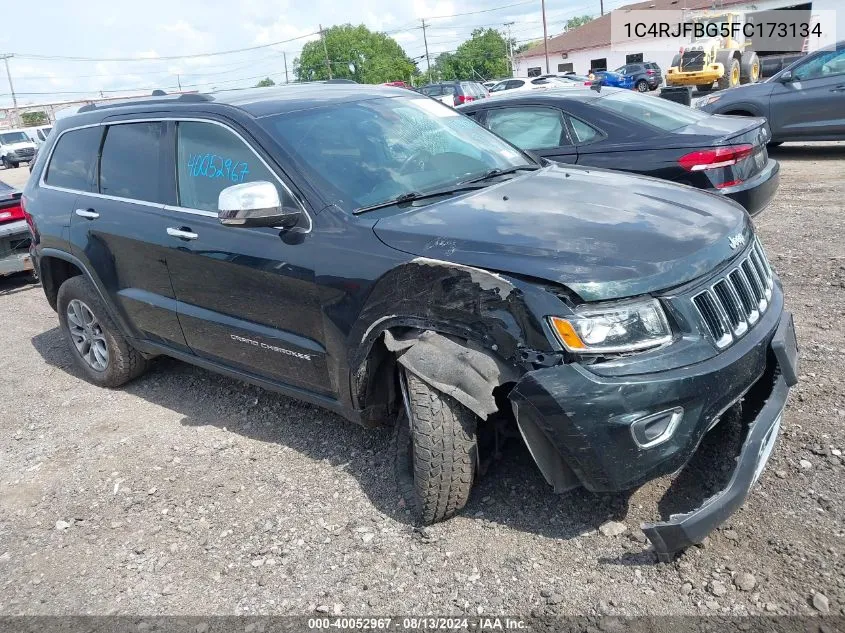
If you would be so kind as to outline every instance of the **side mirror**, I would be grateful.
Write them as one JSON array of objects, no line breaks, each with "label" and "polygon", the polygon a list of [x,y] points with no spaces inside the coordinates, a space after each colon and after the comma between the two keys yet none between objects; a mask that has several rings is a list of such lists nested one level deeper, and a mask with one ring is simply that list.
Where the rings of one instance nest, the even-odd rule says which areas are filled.
[{"label": "side mirror", "polygon": [[299,219],[301,212],[300,208],[288,207],[283,207],[276,186],[268,181],[257,181],[230,186],[220,192],[218,200],[218,216],[220,223],[227,226],[250,227],[277,227],[290,228],[294,226]]},{"label": "side mirror", "polygon": [[778,81],[782,83],[788,83],[793,81],[793,76],[792,71],[786,70],[779,76]]}]

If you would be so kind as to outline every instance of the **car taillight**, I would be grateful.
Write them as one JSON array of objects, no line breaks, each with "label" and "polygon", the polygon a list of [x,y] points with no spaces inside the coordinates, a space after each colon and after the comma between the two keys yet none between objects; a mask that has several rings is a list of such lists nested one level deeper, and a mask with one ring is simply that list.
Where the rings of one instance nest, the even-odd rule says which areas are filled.
[{"label": "car taillight", "polygon": [[652,69],[648,69],[646,72],[647,74],[651,76],[655,74],[655,71]]},{"label": "car taillight", "polygon": [[16,220],[25,219],[25,214],[21,204],[17,204],[14,206],[0,210],[0,222],[6,222]]},{"label": "car taillight", "polygon": [[23,218],[25,219],[31,231],[34,236],[36,232],[32,217],[26,210],[26,200],[24,196],[20,200],[20,207]]},{"label": "car taillight", "polygon": [[590,81],[585,81],[583,85],[587,87],[591,86],[592,84],[592,82]]},{"label": "car taillight", "polygon": [[474,100],[474,97],[467,95],[455,95],[455,105],[458,105],[470,102]]},{"label": "car taillight", "polygon": [[682,156],[678,161],[681,167],[688,171],[701,171],[734,165],[740,161],[749,157],[753,151],[753,146],[749,144],[738,145],[695,151]]}]

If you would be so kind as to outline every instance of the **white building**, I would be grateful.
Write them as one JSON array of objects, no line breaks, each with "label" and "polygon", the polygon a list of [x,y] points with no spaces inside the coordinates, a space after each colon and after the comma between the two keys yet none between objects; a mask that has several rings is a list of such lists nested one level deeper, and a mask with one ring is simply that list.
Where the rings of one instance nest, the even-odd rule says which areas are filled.
[{"label": "white building", "polygon": [[[690,38],[671,38],[630,40],[611,46],[611,14],[608,13],[574,30],[549,38],[548,43],[548,69],[542,44],[525,51],[514,60],[514,76],[520,76],[571,71],[584,75],[593,70],[612,70],[625,64],[643,61],[656,62],[664,72],[668,68],[681,47],[689,44]],[[841,0],[818,0],[797,4],[795,0],[760,0],[754,3],[743,0],[648,0],[620,7],[612,13],[619,15],[632,10],[688,10],[691,16],[700,11],[728,11],[746,14],[777,9],[806,10],[814,19],[822,21],[819,17],[821,11],[835,11],[835,34],[828,19],[833,14],[822,14],[824,26],[832,42],[845,40],[845,2]]]}]

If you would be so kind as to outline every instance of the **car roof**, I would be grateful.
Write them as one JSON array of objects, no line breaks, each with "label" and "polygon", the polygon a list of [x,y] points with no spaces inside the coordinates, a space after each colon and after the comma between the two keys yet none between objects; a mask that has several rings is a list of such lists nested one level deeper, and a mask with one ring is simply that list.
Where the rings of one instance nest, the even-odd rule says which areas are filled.
[{"label": "car roof", "polygon": [[620,92],[630,92],[626,90],[604,86],[599,91],[588,88],[558,88],[539,91],[506,91],[499,93],[493,98],[481,100],[458,106],[457,111],[470,111],[486,109],[504,104],[511,104],[523,102],[534,103],[542,102],[577,101],[585,103],[591,102],[613,93]]},{"label": "car roof", "polygon": [[197,93],[143,97],[105,104],[93,104],[80,108],[79,112],[57,121],[56,126],[63,128],[99,123],[116,115],[136,114],[155,112],[163,116],[178,115],[180,111],[197,111],[212,112],[219,111],[220,107],[237,109],[255,118],[342,103],[368,100],[383,97],[410,96],[409,91],[405,88],[389,86],[349,83],[304,83],[203,94]]}]

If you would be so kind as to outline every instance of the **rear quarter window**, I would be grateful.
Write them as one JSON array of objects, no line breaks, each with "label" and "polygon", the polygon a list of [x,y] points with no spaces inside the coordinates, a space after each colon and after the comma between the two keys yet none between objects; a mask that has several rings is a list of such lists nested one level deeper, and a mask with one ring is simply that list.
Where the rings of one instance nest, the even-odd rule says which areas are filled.
[{"label": "rear quarter window", "polygon": [[85,192],[95,191],[95,171],[103,130],[100,126],[67,131],[58,140],[46,170],[45,181],[48,185]]}]

